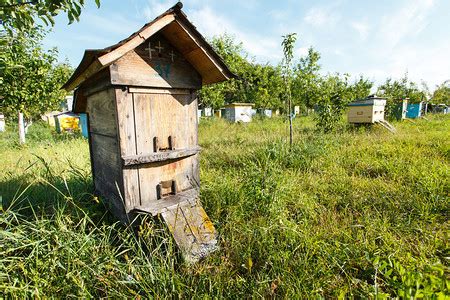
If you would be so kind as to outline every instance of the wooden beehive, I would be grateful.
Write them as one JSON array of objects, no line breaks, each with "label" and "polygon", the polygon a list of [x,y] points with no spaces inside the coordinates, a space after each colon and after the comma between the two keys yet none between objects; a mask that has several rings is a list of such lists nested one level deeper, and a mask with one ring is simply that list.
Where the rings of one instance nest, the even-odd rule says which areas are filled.
[{"label": "wooden beehive", "polygon": [[353,102],[349,104],[348,117],[348,123],[374,123],[384,121],[384,117],[386,101],[384,98],[371,97],[366,99]]},{"label": "wooden beehive", "polygon": [[143,212],[155,215],[162,214],[179,245],[191,261],[208,252],[215,235],[214,229],[199,202],[199,151],[197,131],[197,101],[196,92],[202,85],[224,81],[234,76],[181,10],[182,5],[179,3],[126,39],[113,46],[100,50],[87,50],[79,66],[64,87],[68,90],[75,89],[74,112],[87,112],[89,127],[89,141],[93,176],[96,193],[105,198],[112,212],[124,222],[129,222],[136,212]]},{"label": "wooden beehive", "polygon": [[253,113],[252,111],[254,104],[252,103],[231,103],[226,105],[225,106],[225,118],[232,122],[241,122],[246,123],[251,122]]}]

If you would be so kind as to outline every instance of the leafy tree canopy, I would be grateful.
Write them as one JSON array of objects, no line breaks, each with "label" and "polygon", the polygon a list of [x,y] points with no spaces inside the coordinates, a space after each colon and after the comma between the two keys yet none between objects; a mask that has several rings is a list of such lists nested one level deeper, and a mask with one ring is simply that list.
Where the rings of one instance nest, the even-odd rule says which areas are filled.
[{"label": "leafy tree canopy", "polygon": [[[8,32],[19,31],[25,32],[34,27],[36,19],[40,19],[47,25],[54,25],[54,17],[61,12],[66,12],[69,22],[78,21],[81,13],[81,10],[85,3],[85,0],[6,0],[2,0],[0,6],[0,20],[4,27]],[[100,0],[94,0],[98,8],[100,5]]]},{"label": "leafy tree canopy", "polygon": [[65,91],[61,90],[61,86],[69,77],[73,71],[67,63],[57,63],[58,53],[56,49],[48,51],[43,50],[41,42],[43,35],[42,31],[38,29],[32,29],[27,33],[22,32],[17,33],[12,36],[6,35],[1,36],[1,42],[2,52],[0,56],[0,94],[3,98],[1,104],[1,110],[8,116],[15,116],[17,111],[21,111],[28,118],[37,116],[48,111],[53,110],[58,108],[65,95]]},{"label": "leafy tree canopy", "polygon": [[448,80],[443,83],[437,87],[432,96],[432,102],[435,104],[443,104],[450,105],[450,80]]}]

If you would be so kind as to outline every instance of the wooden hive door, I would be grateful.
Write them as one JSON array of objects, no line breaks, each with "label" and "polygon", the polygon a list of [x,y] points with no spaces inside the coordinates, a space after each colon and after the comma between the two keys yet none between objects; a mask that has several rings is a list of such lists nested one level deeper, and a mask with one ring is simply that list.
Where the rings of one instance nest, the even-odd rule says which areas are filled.
[{"label": "wooden hive door", "polygon": [[[168,90],[159,93],[136,93],[134,97],[135,123],[143,125],[140,130],[136,124],[136,147],[137,155],[161,154],[166,155],[179,151],[195,149],[197,145],[197,124],[195,120],[196,105],[190,91]],[[188,190],[198,186],[196,155],[171,159],[164,159],[155,163],[142,165],[138,170],[139,184],[140,188],[141,206],[152,206],[152,203],[162,202],[166,196]]]},{"label": "wooden hive door", "polygon": [[171,197],[181,193],[192,193],[192,197],[198,195],[197,189],[199,185],[197,126],[196,112],[197,108],[197,101],[193,93],[186,89],[129,88],[129,92],[121,92],[123,97],[118,97],[119,127],[121,134],[121,150],[124,163],[124,191],[127,209],[141,208],[158,213],[161,209],[170,205],[178,200]]}]

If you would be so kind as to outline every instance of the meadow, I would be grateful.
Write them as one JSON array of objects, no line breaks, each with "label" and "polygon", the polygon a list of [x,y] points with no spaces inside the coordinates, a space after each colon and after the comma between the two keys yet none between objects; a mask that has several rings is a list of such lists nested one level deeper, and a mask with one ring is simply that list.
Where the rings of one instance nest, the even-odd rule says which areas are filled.
[{"label": "meadow", "polygon": [[3,207],[0,217],[0,291],[6,297],[43,297],[194,298],[301,298],[310,297],[341,298],[345,297],[382,298],[389,297],[442,299],[450,297],[449,260],[450,116],[436,115],[424,119],[394,123],[396,135],[377,127],[352,127],[342,122],[336,132],[327,134],[316,131],[311,117],[299,117],[294,120],[294,145],[289,147],[287,121],[280,118],[256,120],[249,124],[231,124],[221,120],[202,120],[199,129],[201,152],[201,201],[219,233],[220,250],[196,265],[188,265],[183,262],[170,236],[159,220],[144,217],[140,228],[131,228],[119,223],[106,211],[101,199],[94,197],[87,141],[78,135],[58,135],[45,125],[37,123],[30,127],[27,145],[19,146],[14,128],[0,134],[0,192]]}]

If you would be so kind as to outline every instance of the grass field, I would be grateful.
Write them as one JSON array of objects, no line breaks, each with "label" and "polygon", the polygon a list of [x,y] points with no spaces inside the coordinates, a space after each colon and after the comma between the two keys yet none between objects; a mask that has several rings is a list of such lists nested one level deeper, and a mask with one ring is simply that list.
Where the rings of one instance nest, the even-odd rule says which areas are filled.
[{"label": "grass field", "polygon": [[128,297],[144,298],[151,296],[158,298],[257,298],[266,297],[295,298],[311,296],[342,297],[426,296],[431,299],[449,298],[449,256],[450,116],[429,116],[427,120],[396,122],[397,134],[392,134],[381,128],[353,128],[342,125],[336,134],[323,134],[315,131],[311,118],[297,118],[294,123],[295,143],[290,151],[287,141],[287,125],[282,119],[260,120],[244,125],[230,124],[220,120],[202,120],[200,125],[201,165],[201,201],[220,234],[220,250],[195,266],[184,265],[169,235],[156,220],[146,219],[134,235],[133,230],[115,222],[98,199],[92,195],[92,182],[87,141],[80,137],[54,134],[43,125],[36,124],[30,128],[27,146],[17,146],[15,131],[0,134],[0,192],[3,202],[3,211],[0,216],[0,288],[3,293],[20,297]]}]

